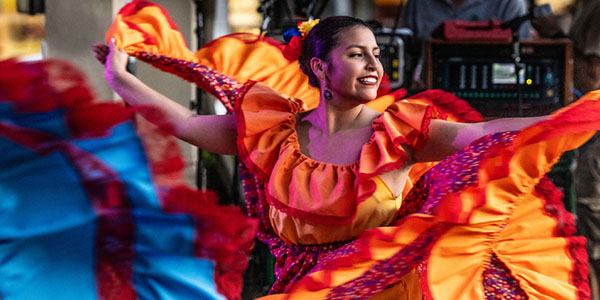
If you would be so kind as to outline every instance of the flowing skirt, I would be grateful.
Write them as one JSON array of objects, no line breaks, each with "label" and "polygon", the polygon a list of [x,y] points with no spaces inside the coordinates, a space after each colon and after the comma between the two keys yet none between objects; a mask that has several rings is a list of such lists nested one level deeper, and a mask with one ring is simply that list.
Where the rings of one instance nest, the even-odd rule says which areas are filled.
[{"label": "flowing skirt", "polygon": [[0,298],[5,300],[66,299],[239,299],[242,287],[242,275],[247,265],[247,255],[253,244],[257,223],[247,218],[239,208],[218,206],[215,193],[195,190],[187,186],[183,178],[183,160],[176,143],[168,134],[134,118],[135,109],[119,103],[96,102],[81,73],[64,61],[20,62],[0,60],[0,147],[3,153],[0,158]]}]

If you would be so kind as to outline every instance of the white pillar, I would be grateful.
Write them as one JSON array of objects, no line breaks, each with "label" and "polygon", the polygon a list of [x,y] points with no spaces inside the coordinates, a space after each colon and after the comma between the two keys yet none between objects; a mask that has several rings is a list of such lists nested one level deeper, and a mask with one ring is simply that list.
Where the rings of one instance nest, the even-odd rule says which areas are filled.
[{"label": "white pillar", "polygon": [[337,15],[352,16],[353,14],[351,1],[347,0],[336,0],[338,1],[333,1],[333,15]]},{"label": "white pillar", "polygon": [[[69,61],[80,69],[84,71],[92,88],[99,99],[108,100],[117,98],[105,81],[103,74],[103,67],[94,58],[90,47],[96,42],[104,42],[104,36],[118,10],[128,1],[122,0],[52,0],[46,2],[46,38],[48,58],[55,58]],[[157,70],[152,67],[141,62],[137,62],[136,75],[144,82],[166,96],[186,106],[195,98],[194,88],[188,83],[170,74]],[[155,2],[165,7],[177,24],[188,44],[191,48],[192,37],[195,18],[195,11],[192,0],[155,0]],[[187,144],[181,143],[184,154],[184,159],[188,167],[186,171],[186,176],[191,182],[195,172],[195,149]]]},{"label": "white pillar", "polygon": [[113,99],[112,89],[105,83],[103,76],[103,68],[93,57],[91,47],[95,42],[103,42],[105,33],[111,22],[114,14],[117,0],[107,1],[54,0],[46,1],[45,38],[47,47],[46,51],[48,58],[61,59],[69,61],[85,72],[90,83],[97,96],[102,99]]}]

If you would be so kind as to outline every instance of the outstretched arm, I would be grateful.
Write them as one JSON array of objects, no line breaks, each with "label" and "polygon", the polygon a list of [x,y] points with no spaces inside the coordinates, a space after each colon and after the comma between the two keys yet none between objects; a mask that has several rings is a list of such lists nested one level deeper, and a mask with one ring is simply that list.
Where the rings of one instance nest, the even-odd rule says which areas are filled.
[{"label": "outstretched arm", "polygon": [[549,116],[541,116],[539,117],[511,118],[494,119],[490,121],[477,123],[459,123],[440,120],[432,120],[429,129],[429,139],[422,150],[415,150],[413,153],[413,159],[417,162],[439,161],[465,147],[480,137],[499,132],[520,130],[533,124],[545,120]]},{"label": "outstretched arm", "polygon": [[[114,91],[122,97],[124,101],[133,106],[144,106],[153,108],[161,112],[166,120],[173,127],[175,136],[208,151],[223,154],[237,154],[236,143],[236,128],[234,116],[230,115],[196,115],[190,110],[152,89],[137,78],[126,71],[127,55],[124,51],[116,48],[112,40],[108,48],[96,44],[93,48],[96,58],[105,65],[105,78]],[[151,116],[144,116],[151,120]]]}]

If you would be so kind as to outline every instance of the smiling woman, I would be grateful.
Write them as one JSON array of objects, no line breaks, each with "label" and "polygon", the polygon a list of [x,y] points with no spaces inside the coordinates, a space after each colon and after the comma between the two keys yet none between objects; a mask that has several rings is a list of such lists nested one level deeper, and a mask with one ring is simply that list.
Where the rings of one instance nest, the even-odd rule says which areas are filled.
[{"label": "smiling woman", "polygon": [[[557,189],[543,177],[563,151],[579,146],[600,127],[599,93],[593,94],[550,117],[511,119],[467,124],[440,120],[459,116],[421,99],[396,100],[379,110],[373,106],[383,74],[375,37],[363,21],[350,17],[332,17],[319,21],[307,34],[307,25],[288,47],[302,47],[297,62],[287,60],[289,52],[278,42],[264,37],[232,35],[215,40],[194,55],[176,56],[183,47],[171,20],[148,1],[135,0],[124,8],[107,34],[110,46],[96,45],[96,57],[105,64],[107,81],[129,104],[150,106],[163,113],[177,136],[210,151],[240,155],[249,215],[261,221],[257,238],[268,245],[276,259],[275,281],[269,293],[299,299],[388,297],[394,299],[490,299],[542,295],[554,299],[574,299],[586,296],[582,240],[570,236],[568,213],[559,205]],[[126,53],[194,82],[233,107],[234,116],[197,116],[154,91],[125,71]],[[419,163],[443,160],[415,183],[413,169],[426,170]],[[437,90],[436,103],[461,101]],[[150,37],[140,42],[140,34]]]},{"label": "smiling woman", "polygon": [[[309,82],[312,86],[320,88],[322,94],[326,88],[336,87],[333,96],[359,99],[359,103],[364,103],[374,99],[383,74],[382,66],[379,60],[380,51],[373,33],[365,22],[358,19],[347,17],[331,17],[321,21],[321,25],[311,30],[302,43],[302,51],[299,60],[302,71],[309,77]],[[364,95],[352,95],[358,93],[355,80],[367,79],[359,82],[369,87],[371,92]]]},{"label": "smiling woman", "polygon": [[376,98],[378,86],[383,75],[383,68],[379,60],[379,48],[372,32],[367,27],[357,27],[345,30],[341,35],[337,46],[330,54],[330,62],[323,62],[317,58],[310,59],[313,67],[313,72],[324,72],[325,74],[321,80],[329,80],[326,84],[336,88],[333,91],[333,95],[348,100],[356,99],[361,103],[365,103]]}]

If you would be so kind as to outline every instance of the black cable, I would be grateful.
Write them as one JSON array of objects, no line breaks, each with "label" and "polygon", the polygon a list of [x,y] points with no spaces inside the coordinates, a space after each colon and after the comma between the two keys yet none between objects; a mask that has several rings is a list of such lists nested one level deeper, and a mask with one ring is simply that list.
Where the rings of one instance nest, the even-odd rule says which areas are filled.
[{"label": "black cable", "polygon": [[393,47],[393,42],[396,36],[396,31],[400,23],[401,16],[403,8],[403,4],[401,2],[398,6],[397,13],[395,19],[394,26],[392,29],[390,38],[387,49],[391,49],[392,45]]},{"label": "black cable", "polygon": [[316,4],[316,0],[311,0],[306,7],[305,14],[306,14],[306,18],[309,19],[314,18],[314,13],[313,15],[314,8]]},{"label": "black cable", "polygon": [[324,11],[329,1],[327,0],[326,0],[319,2],[322,4],[319,7],[319,9],[315,10],[317,12],[314,14],[314,18],[320,18]]},{"label": "black cable", "polygon": [[[202,10],[202,0],[194,0],[195,5],[196,21],[196,26],[195,31],[197,39],[197,49],[199,50],[204,43],[204,18]],[[202,159],[203,155],[203,151],[201,148],[197,148],[197,154],[196,177],[196,185],[199,189],[203,188],[204,176],[203,172],[204,168]],[[196,101],[191,103],[191,108],[196,110],[197,114],[203,114],[203,90],[196,86]]]},{"label": "black cable", "polygon": [[268,28],[269,24],[272,19],[271,15],[273,14],[274,7],[277,0],[262,0],[260,5],[257,10],[260,13],[262,13],[263,19],[263,21],[260,28],[260,31],[259,35],[262,36],[264,32],[266,32]]}]

